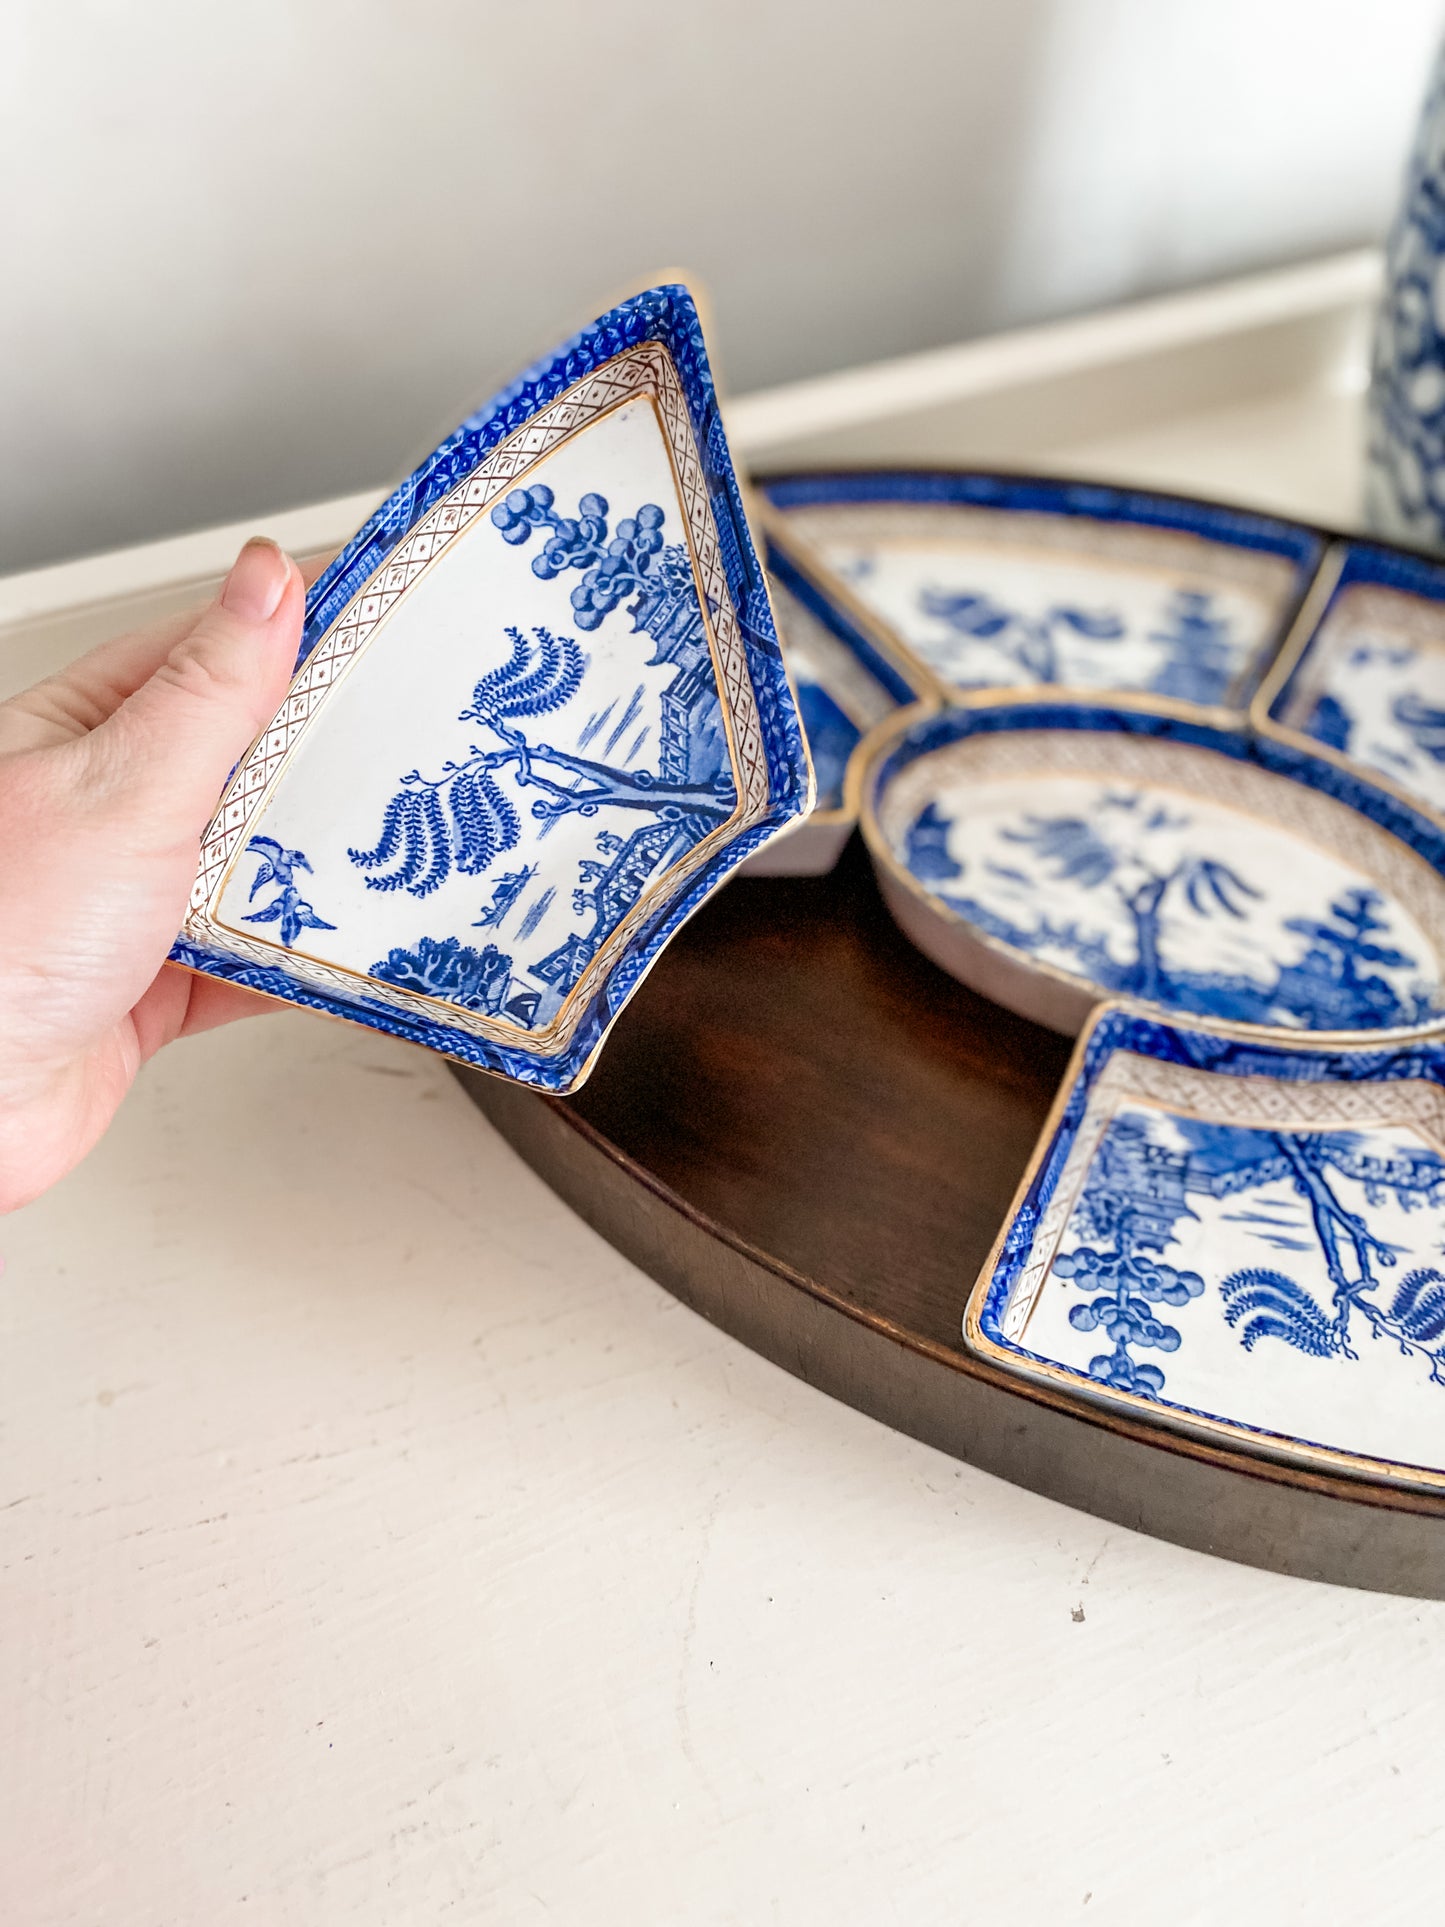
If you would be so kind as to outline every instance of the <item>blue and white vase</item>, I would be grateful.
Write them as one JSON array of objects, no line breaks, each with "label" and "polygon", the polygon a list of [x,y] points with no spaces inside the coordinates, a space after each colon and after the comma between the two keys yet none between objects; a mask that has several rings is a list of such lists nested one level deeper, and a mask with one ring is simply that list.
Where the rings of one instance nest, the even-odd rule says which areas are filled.
[{"label": "blue and white vase", "polygon": [[1426,547],[1445,550],[1445,54],[1443,50],[1430,79],[1407,169],[1403,198],[1388,241],[1385,286],[1376,326],[1371,379],[1365,499],[1366,522],[1376,534]]}]

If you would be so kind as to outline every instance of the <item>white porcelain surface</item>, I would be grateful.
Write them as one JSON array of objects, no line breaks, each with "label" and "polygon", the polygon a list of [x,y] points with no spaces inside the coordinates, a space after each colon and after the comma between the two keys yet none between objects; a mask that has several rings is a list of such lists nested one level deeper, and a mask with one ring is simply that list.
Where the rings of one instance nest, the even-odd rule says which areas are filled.
[{"label": "white porcelain surface", "polygon": [[790,524],[942,681],[959,688],[1043,684],[1142,691],[1205,704],[1236,702],[1262,652],[1275,640],[1296,587],[1295,569],[1284,557],[1230,547],[1178,532],[1099,522],[1081,516],[919,504],[873,503],[797,508],[787,515]]},{"label": "white porcelain surface", "polygon": [[[521,1029],[549,1022],[563,999],[536,967],[599,920],[590,887],[633,833],[658,817],[625,802],[567,809],[567,793],[590,789],[585,774],[541,757],[524,783],[515,757],[491,775],[502,802],[494,808],[517,833],[480,872],[454,865],[432,890],[378,888],[399,871],[400,860],[364,869],[352,853],[376,847],[389,805],[410,770],[439,783],[450,765],[506,754],[508,728],[559,747],[565,755],[627,772],[657,772],[681,721],[680,774],[685,779],[687,750],[709,765],[697,799],[709,813],[698,826],[656,835],[641,859],[645,873],[659,871],[726,818],[735,799],[715,678],[709,665],[695,710],[699,726],[688,739],[690,716],[664,715],[679,666],[618,607],[593,634],[577,634],[568,574],[540,580],[533,568],[539,543],[511,545],[483,514],[451,545],[443,565],[422,576],[389,619],[384,635],[335,689],[250,826],[250,834],[307,853],[306,896],[331,927],[306,927],[293,939],[292,952],[365,977],[394,950],[452,938],[472,948],[502,945],[511,978],[494,999],[504,1022],[509,1004],[532,1003],[532,1016],[513,1020]],[[686,539],[676,481],[656,412],[645,398],[613,411],[529,471],[528,485],[549,487],[565,514],[602,481],[619,510],[650,502],[664,506],[663,540]],[[480,680],[507,664],[519,635],[530,652],[526,669],[542,657],[536,638],[570,629],[576,642],[577,687],[533,723],[502,717],[499,728],[460,718]],[[261,858],[240,854],[219,897],[217,921],[237,937],[264,937],[252,888]],[[724,806],[702,791],[719,782]],[[495,911],[499,882],[507,907]],[[518,875],[526,881],[506,903]]]},{"label": "white porcelain surface", "polygon": [[1321,742],[1382,775],[1437,813],[1445,813],[1445,604],[1376,585],[1349,584],[1337,595],[1273,712],[1279,723]]},{"label": "white porcelain surface", "polygon": [[1129,995],[1169,1009],[1237,1021],[1330,1031],[1407,1025],[1428,1018],[1441,1003],[1445,968],[1445,882],[1403,844],[1341,803],[1267,770],[1191,745],[1092,731],[1021,729],[965,737],[907,763],[888,780],[873,807],[894,864],[938,910],[1014,960],[1022,979],[1042,970],[1061,974],[1101,996]]},{"label": "white porcelain surface", "polygon": [[1095,1074],[1081,1117],[1061,1131],[1057,1185],[1018,1259],[1014,1283],[986,1323],[994,1341],[1029,1365],[1060,1368],[1090,1396],[1145,1403],[1163,1415],[1270,1433],[1292,1449],[1374,1461],[1390,1477],[1412,1466],[1445,1478],[1445,1102],[1430,1045],[1411,1075],[1371,1081],[1368,1060],[1352,1067],[1342,1054],[1300,1054],[1280,1073],[1258,1058],[1245,1075],[1152,1056],[1120,1046]]}]

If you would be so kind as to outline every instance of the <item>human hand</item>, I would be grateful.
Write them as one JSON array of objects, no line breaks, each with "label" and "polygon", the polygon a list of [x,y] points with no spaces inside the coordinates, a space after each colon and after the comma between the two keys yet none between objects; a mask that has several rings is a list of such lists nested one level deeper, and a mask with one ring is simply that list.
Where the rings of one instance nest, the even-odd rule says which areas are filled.
[{"label": "human hand", "polygon": [[304,607],[303,574],[274,543],[257,539],[244,546],[216,601],[205,608],[108,642],[0,708],[0,1211],[27,1203],[79,1162],[105,1129],[140,1067],[163,1044],[268,1007],[244,989],[165,965],[196,873],[200,840],[228,774],[281,703],[297,654]]}]

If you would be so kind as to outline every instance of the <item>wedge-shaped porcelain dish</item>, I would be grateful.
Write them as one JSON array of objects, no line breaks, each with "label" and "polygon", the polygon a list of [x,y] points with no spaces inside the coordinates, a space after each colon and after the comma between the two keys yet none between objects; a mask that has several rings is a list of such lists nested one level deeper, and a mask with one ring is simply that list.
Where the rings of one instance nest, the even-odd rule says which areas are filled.
[{"label": "wedge-shaped porcelain dish", "polygon": [[1436,1031],[1396,1047],[1265,1041],[1247,1030],[1188,1029],[1106,1006],[1087,1030],[1003,1232],[969,1299],[963,1328],[969,1348],[1006,1372],[1302,1467],[1438,1490],[1445,1481],[1445,1036]]},{"label": "wedge-shaped porcelain dish", "polygon": [[559,1092],[578,1085],[611,1024],[674,930],[734,867],[809,809],[812,777],[767,598],[722,429],[696,311],[684,286],[662,286],[617,307],[459,427],[379,509],[312,589],[298,670],[284,706],[236,770],[204,839],[200,869],[175,961],[426,1045],[490,1071]]},{"label": "wedge-shaped porcelain dish", "polygon": [[1445,823],[1445,567],[1418,556],[1373,545],[1343,543],[1330,553],[1290,639],[1254,701],[1255,726],[1347,766],[1359,768]]},{"label": "wedge-shaped porcelain dish", "polygon": [[862,470],[775,478],[761,485],[766,500],[799,550],[838,581],[837,599],[850,605],[857,622],[912,656],[916,675],[941,696],[974,689],[1055,685],[1081,690],[1146,693],[1213,713],[1243,710],[1291,623],[1323,550],[1321,537],[1296,525],[1206,503],[1097,485],[958,472]]},{"label": "wedge-shaped porcelain dish", "polygon": [[907,711],[875,733],[862,794],[862,825],[892,914],[925,952],[973,988],[1064,1033],[1076,1032],[1099,1001],[1125,996],[1157,1012],[1316,1033],[1399,1037],[1445,1013],[1445,831],[1389,792],[1296,748],[1118,698],[1108,703],[991,697],[937,711]]},{"label": "wedge-shaped porcelain dish", "polygon": [[769,529],[765,545],[773,607],[785,660],[791,675],[817,781],[814,811],[748,862],[749,874],[794,875],[823,874],[834,866],[855,824],[862,762],[859,752],[865,734],[891,712],[922,697],[925,685],[903,653],[860,627],[832,591],[831,579],[814,574],[781,534]]}]

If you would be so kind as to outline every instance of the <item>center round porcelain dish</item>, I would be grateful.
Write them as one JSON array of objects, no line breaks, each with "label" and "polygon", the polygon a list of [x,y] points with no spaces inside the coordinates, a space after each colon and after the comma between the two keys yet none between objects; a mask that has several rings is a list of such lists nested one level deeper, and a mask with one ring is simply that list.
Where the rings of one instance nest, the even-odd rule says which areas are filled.
[{"label": "center round porcelain dish", "polygon": [[991,999],[1068,1035],[1077,1032],[1099,1001],[1117,997],[1159,1013],[1312,1034],[1388,1036],[1445,1018],[1445,831],[1401,799],[1305,750],[1115,698],[1106,704],[1001,697],[933,711],[905,710],[873,734],[860,817],[886,902],[900,927],[934,962]]}]

